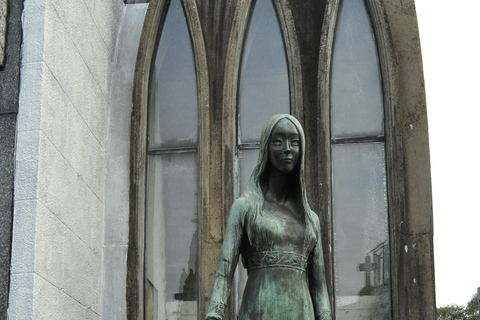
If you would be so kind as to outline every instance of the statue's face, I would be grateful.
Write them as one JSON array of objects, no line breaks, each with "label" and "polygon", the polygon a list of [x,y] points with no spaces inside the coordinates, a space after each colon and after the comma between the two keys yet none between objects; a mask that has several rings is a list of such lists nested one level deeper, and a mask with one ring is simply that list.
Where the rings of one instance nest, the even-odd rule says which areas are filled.
[{"label": "statue's face", "polygon": [[269,156],[271,164],[276,168],[282,172],[287,173],[291,172],[297,165],[300,155],[300,136],[298,131],[294,124],[289,120],[284,118],[275,125],[272,131],[269,144]]}]

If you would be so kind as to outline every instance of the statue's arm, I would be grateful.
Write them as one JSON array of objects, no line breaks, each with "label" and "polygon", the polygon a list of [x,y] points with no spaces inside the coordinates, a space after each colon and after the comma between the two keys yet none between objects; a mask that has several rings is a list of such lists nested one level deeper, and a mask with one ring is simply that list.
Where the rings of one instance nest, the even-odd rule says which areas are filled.
[{"label": "statue's arm", "polygon": [[227,224],[227,227],[222,249],[222,253],[216,275],[206,319],[215,319],[220,320],[224,319],[226,305],[231,289],[233,275],[238,261],[240,249],[244,231],[244,218],[246,210],[245,200],[241,197],[233,204]]},{"label": "statue's arm", "polygon": [[315,225],[317,236],[317,241],[313,251],[310,257],[308,272],[310,288],[310,291],[313,303],[315,315],[315,320],[330,320],[332,319],[329,299],[326,281],[324,259],[319,222],[317,219]]}]

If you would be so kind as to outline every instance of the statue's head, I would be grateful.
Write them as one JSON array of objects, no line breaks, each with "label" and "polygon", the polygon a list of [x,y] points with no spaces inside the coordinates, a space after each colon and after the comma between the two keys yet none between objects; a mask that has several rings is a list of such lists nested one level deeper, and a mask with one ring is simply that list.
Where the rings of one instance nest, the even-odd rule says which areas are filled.
[{"label": "statue's head", "polygon": [[[304,162],[305,140],[303,129],[297,119],[288,114],[278,114],[269,119],[265,125],[261,134],[259,155],[256,168],[252,174],[257,174],[259,178],[269,171],[272,165],[281,171],[286,172],[290,172],[294,171],[298,174],[302,171]],[[281,161],[285,158],[289,158],[293,161]]]},{"label": "statue's head", "polygon": [[293,171],[297,167],[301,149],[300,146],[300,135],[296,127],[290,119],[283,118],[275,124],[268,140],[268,158],[267,167],[269,166],[271,170],[277,170],[283,173],[287,174]]},{"label": "statue's head", "polygon": [[292,116],[287,114],[278,114],[269,119],[265,125],[261,134],[259,155],[257,163],[250,180],[251,188],[261,191],[264,180],[272,168],[291,174],[292,187],[298,192],[297,196],[303,198],[304,186],[304,179],[303,175],[304,169],[305,139],[304,132],[298,120]]},{"label": "statue's head", "polygon": [[[305,137],[303,129],[297,119],[290,115],[286,114],[278,114],[269,119],[263,128],[260,140],[260,146],[257,164],[252,173],[245,197],[251,206],[252,212],[247,230],[254,225],[251,221],[255,220],[257,215],[261,215],[265,199],[263,192],[263,188],[269,173],[273,168],[277,169],[288,174],[289,191],[290,195],[301,207],[303,212],[302,219],[306,222],[309,227],[314,223],[312,217],[314,214],[309,207],[305,186],[304,173]],[[292,161],[284,161],[288,157]],[[288,142],[287,146],[284,142]]]}]

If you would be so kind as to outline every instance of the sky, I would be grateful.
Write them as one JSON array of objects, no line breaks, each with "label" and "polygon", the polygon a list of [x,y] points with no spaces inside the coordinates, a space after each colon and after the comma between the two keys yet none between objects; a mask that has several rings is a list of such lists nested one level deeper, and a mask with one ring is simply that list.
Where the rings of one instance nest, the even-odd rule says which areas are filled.
[{"label": "sky", "polygon": [[480,33],[480,0],[416,0],[416,6],[422,52],[427,101],[432,181],[434,221],[434,250],[437,306],[452,304],[466,305],[480,285],[480,185],[480,153],[478,149],[480,137]]}]

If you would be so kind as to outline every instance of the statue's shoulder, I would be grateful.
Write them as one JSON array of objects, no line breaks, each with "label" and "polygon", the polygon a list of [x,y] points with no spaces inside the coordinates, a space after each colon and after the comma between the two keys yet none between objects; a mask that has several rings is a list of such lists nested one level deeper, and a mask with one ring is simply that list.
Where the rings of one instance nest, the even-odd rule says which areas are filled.
[{"label": "statue's shoulder", "polygon": [[252,207],[252,201],[249,196],[248,194],[244,193],[242,196],[235,200],[231,208],[231,213],[235,213],[233,212],[244,214],[249,211]]},{"label": "statue's shoulder", "polygon": [[313,224],[313,227],[316,232],[320,232],[320,222],[318,214],[313,211],[310,211],[310,217]]},{"label": "statue's shoulder", "polygon": [[231,219],[233,219],[243,223],[245,219],[252,207],[251,201],[249,200],[248,196],[244,194],[242,196],[235,200],[232,206],[230,211],[230,215]]}]

